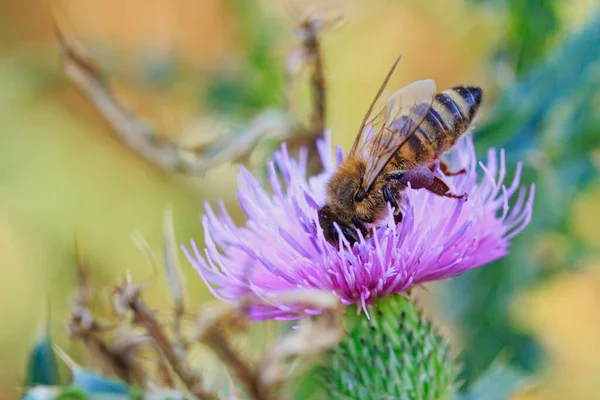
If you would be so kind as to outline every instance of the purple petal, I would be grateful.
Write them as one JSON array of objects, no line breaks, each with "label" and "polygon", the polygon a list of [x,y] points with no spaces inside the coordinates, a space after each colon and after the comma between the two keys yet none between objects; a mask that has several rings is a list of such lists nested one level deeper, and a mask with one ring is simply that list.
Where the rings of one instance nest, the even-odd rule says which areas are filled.
[{"label": "purple petal", "polygon": [[455,191],[467,191],[468,201],[437,196],[424,190],[405,189],[401,194],[403,221],[396,226],[389,204],[386,216],[374,226],[370,239],[361,238],[352,247],[340,233],[340,248],[328,243],[318,222],[318,209],[323,206],[327,184],[336,167],[344,158],[340,148],[332,154],[331,138],[328,132],[316,142],[325,172],[310,178],[306,177],[307,150],[301,150],[298,161],[291,157],[285,145],[273,155],[273,162],[268,165],[269,174],[266,187],[241,166],[239,174],[238,202],[248,219],[244,226],[236,226],[222,202],[217,203],[218,216],[208,204],[202,222],[205,230],[204,251],[200,251],[193,240],[183,251],[214,296],[221,300],[235,304],[241,296],[255,296],[258,302],[247,311],[252,319],[293,320],[318,314],[322,311],[308,304],[282,304],[272,300],[272,294],[301,289],[321,289],[335,294],[343,305],[356,304],[366,311],[366,305],[380,297],[400,294],[413,285],[451,277],[486,264],[508,254],[509,241],[529,224],[533,210],[534,186],[528,191],[519,184],[522,166],[517,163],[515,175],[507,189],[504,182],[507,167],[504,151],[489,150],[486,162],[477,162],[471,137],[461,140],[449,158],[452,169],[466,169],[466,174],[442,178]]}]

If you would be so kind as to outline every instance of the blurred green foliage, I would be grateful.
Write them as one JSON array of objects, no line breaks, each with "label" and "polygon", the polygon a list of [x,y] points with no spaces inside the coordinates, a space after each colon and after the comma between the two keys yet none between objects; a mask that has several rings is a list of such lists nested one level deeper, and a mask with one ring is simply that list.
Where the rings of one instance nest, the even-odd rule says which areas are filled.
[{"label": "blurred green foliage", "polygon": [[509,65],[511,70],[516,76],[520,76],[538,64],[552,47],[553,42],[561,31],[560,7],[561,1],[553,0],[470,0],[474,3],[490,7],[497,14],[501,13],[506,20],[506,30],[504,38],[492,55],[492,59],[498,63],[505,63]]},{"label": "blurred green foliage", "polygon": [[[521,26],[517,31],[538,33],[524,34],[513,54],[522,54],[511,61],[518,78],[514,83],[502,89],[498,101],[485,125],[475,135],[477,147],[482,152],[490,146],[506,148],[507,164],[514,167],[518,159],[525,160],[525,170],[522,179],[524,183],[536,182],[536,193],[533,220],[526,232],[513,240],[510,256],[491,265],[470,272],[446,284],[442,304],[448,305],[448,311],[460,329],[466,346],[462,354],[465,362],[464,377],[467,383],[472,382],[503,351],[512,364],[530,370],[535,369],[540,360],[540,351],[532,338],[517,331],[510,322],[509,309],[515,295],[537,284],[556,272],[572,266],[590,251],[573,235],[569,235],[569,209],[575,197],[597,176],[598,170],[593,164],[591,150],[600,147],[600,116],[595,112],[597,96],[600,90],[600,53],[597,48],[600,41],[600,14],[593,15],[585,28],[565,39],[563,44],[556,47],[544,61],[535,60],[544,52],[546,40],[542,40],[542,33],[556,30],[556,16],[548,9],[544,12],[530,10],[526,7],[519,7],[512,10],[525,13],[519,19],[522,24],[531,23],[530,27]],[[545,233],[563,233],[569,242],[567,260],[544,260],[544,266],[534,252]],[[527,67],[536,61],[536,67]],[[539,7],[545,2],[537,2]]]},{"label": "blurred green foliage", "polygon": [[210,108],[218,112],[227,114],[231,118],[235,118],[240,114],[244,115],[252,111],[256,112],[262,109],[279,106],[282,98],[283,84],[283,67],[286,60],[276,57],[275,50],[281,30],[276,19],[269,15],[268,10],[258,7],[254,3],[241,0],[229,0],[229,5],[236,21],[236,35],[240,43],[240,48],[244,52],[243,56],[231,71],[227,69],[214,71],[212,76],[207,77],[209,84],[207,90],[203,90],[201,94],[207,101]]},{"label": "blurred green foliage", "polygon": [[517,369],[506,365],[504,361],[498,360],[489,367],[487,371],[480,376],[476,382],[474,382],[468,393],[457,395],[454,400],[506,400],[516,393],[526,380],[525,374]]},{"label": "blurred green foliage", "polygon": [[506,4],[508,15],[508,29],[506,41],[500,50],[501,57],[505,58],[509,64],[513,66],[515,73],[519,76],[537,64],[544,56],[554,35],[560,27],[558,9],[559,2],[555,0],[508,0]]},{"label": "blurred green foliage", "polygon": [[[31,351],[28,374],[25,385],[32,388],[25,392],[22,398],[24,400],[69,399],[140,399],[144,397],[137,389],[129,387],[121,382],[87,370],[77,365],[65,355],[63,355],[70,368],[71,377],[69,382],[61,384],[58,374],[58,368],[51,339],[47,334],[36,344]],[[170,396],[161,396],[160,399],[173,398],[183,398],[174,394]]]}]

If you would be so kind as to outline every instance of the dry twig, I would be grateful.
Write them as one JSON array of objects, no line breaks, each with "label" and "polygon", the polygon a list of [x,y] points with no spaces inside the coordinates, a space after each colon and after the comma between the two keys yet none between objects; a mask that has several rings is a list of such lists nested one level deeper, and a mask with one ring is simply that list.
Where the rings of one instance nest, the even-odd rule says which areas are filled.
[{"label": "dry twig", "polygon": [[208,346],[246,389],[251,398],[255,400],[271,400],[275,399],[275,394],[260,384],[256,367],[233,347],[227,333],[229,331],[238,332],[246,330],[246,316],[240,313],[240,309],[227,307],[214,311],[204,310],[199,314],[198,321],[198,331],[196,335],[197,339]]},{"label": "dry twig", "polygon": [[326,85],[319,37],[320,25],[319,20],[311,18],[305,18],[298,26],[302,42],[303,49],[306,60],[311,69],[311,83],[312,109],[310,120],[310,130],[312,138],[316,138],[322,135],[325,129],[326,107]]},{"label": "dry twig", "polygon": [[276,343],[262,358],[256,366],[246,361],[238,352],[233,349],[225,331],[230,330],[239,331],[242,324],[246,322],[245,312],[248,307],[262,301],[255,298],[242,300],[237,308],[228,308],[210,313],[205,310],[200,314],[198,340],[208,345],[234,374],[238,380],[255,400],[274,399],[278,392],[278,388],[290,375],[289,360],[295,357],[301,357],[318,353],[333,347],[342,339],[344,332],[342,313],[343,308],[338,299],[330,293],[321,291],[299,291],[270,296],[269,300],[285,303],[305,304],[306,306],[323,310],[322,314],[314,320],[305,320],[302,326]]},{"label": "dry twig", "polygon": [[218,399],[217,395],[207,390],[203,387],[202,377],[200,373],[192,368],[185,354],[177,350],[168,337],[162,326],[156,319],[153,314],[141,298],[141,289],[136,286],[128,278],[126,282],[115,290],[116,302],[123,309],[128,308],[133,314],[134,322],[144,327],[149,335],[164,355],[173,370],[190,392],[201,400],[214,400]]},{"label": "dry twig", "polygon": [[341,302],[332,294],[328,292],[315,290],[284,293],[272,296],[270,300],[286,303],[299,303],[323,310],[322,314],[314,320],[304,320],[303,325],[280,340],[262,359],[260,363],[260,382],[267,387],[271,388],[281,383],[289,374],[286,364],[290,358],[298,356],[305,356],[318,353],[333,348],[344,336],[343,309]]},{"label": "dry twig", "polygon": [[81,248],[81,244],[77,239],[76,244],[76,259],[78,290],[74,298],[72,314],[68,324],[68,329],[70,337],[82,342],[94,361],[98,362],[104,369],[110,371],[125,382],[136,384],[142,387],[146,387],[146,378],[144,370],[138,361],[137,353],[141,347],[148,343],[146,336],[135,332],[119,329],[108,344],[100,335],[113,331],[114,327],[103,324],[97,321],[91,310],[91,303],[93,296],[93,291],[89,274],[89,269]]},{"label": "dry twig", "polygon": [[175,340],[181,351],[184,350],[187,344],[183,336],[182,327],[182,319],[186,312],[184,286],[183,279],[180,268],[177,255],[178,248],[174,230],[172,210],[168,207],[165,211],[163,219],[163,235],[164,263],[166,271],[167,279],[174,304],[174,313],[173,328]]},{"label": "dry twig", "polygon": [[322,167],[315,141],[324,134],[327,114],[326,82],[320,36],[323,31],[331,28],[341,22],[342,18],[340,14],[330,15],[325,15],[318,13],[312,13],[299,20],[296,30],[297,36],[301,42],[301,48],[293,51],[288,57],[286,65],[286,84],[287,88],[285,102],[286,109],[291,109],[292,86],[294,78],[302,63],[306,64],[310,70],[311,109],[307,128],[305,128],[303,134],[292,137],[288,140],[290,147],[308,146],[309,156],[307,168],[310,174],[315,174],[321,171]]},{"label": "dry twig", "polygon": [[172,140],[158,133],[123,107],[109,89],[104,78],[99,70],[82,50],[78,50],[72,39],[65,36],[57,26],[56,30],[61,50],[65,74],[82,94],[108,123],[114,131],[129,147],[148,161],[167,171],[180,172],[191,174],[202,174],[211,168],[224,162],[236,160],[248,155],[259,141],[266,137],[286,138],[295,132],[295,122],[284,113],[273,110],[267,110],[257,116],[243,129],[239,131],[231,130],[221,133],[218,139],[199,149],[185,148]]},{"label": "dry twig", "polygon": [[[143,347],[151,349],[156,353],[156,364],[160,384],[171,388],[175,387],[171,374],[171,369],[192,394],[200,399],[216,400],[219,396],[203,387],[202,374],[192,368],[188,357],[190,345],[194,342],[200,342],[208,346],[228,369],[253,400],[275,400],[280,398],[280,386],[291,374],[290,360],[324,351],[338,343],[344,333],[341,302],[330,293],[319,291],[303,291],[277,294],[266,299],[242,298],[237,307],[225,307],[216,311],[205,310],[200,313],[196,326],[198,331],[192,340],[185,338],[183,332],[175,333],[174,338],[169,337],[165,327],[143,301],[141,297],[141,287],[132,283],[128,275],[124,284],[115,287],[113,302],[116,314],[121,320],[117,328],[100,324],[90,313],[89,302],[92,297],[90,281],[81,252],[78,247],[78,278],[80,288],[76,296],[75,308],[69,326],[72,337],[81,340],[97,359],[104,363],[114,375],[129,383],[135,383],[147,389],[152,383],[140,361],[139,352]],[[308,308],[323,310],[322,314],[311,320],[304,320],[300,328],[280,339],[256,364],[231,345],[230,334],[247,331],[247,310],[253,305],[262,304],[263,301],[304,305]],[[174,238],[169,230],[170,216],[167,212],[165,221],[166,245]],[[183,298],[183,281],[180,286],[172,295],[176,298]],[[101,333],[112,333],[111,340],[106,342],[99,338]],[[145,328],[143,333],[134,327],[132,323]],[[185,308],[180,303],[179,312],[182,318]],[[171,264],[173,259],[165,261]]]}]

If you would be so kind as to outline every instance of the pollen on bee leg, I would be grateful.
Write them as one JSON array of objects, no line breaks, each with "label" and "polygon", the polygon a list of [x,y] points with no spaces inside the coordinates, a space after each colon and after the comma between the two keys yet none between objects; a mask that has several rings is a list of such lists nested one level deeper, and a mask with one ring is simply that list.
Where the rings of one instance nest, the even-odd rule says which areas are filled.
[{"label": "pollen on bee leg", "polygon": [[394,212],[394,222],[397,224],[401,223],[403,219],[403,215],[402,212],[398,211],[399,212]]}]

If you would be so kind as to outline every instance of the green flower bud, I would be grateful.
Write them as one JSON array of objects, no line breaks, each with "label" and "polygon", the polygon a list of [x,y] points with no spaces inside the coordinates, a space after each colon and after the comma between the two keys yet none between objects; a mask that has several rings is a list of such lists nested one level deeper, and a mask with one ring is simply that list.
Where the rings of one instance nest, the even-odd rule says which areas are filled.
[{"label": "green flower bud", "polygon": [[321,382],[327,399],[412,399],[416,400],[451,399],[458,389],[456,379],[460,369],[452,355],[448,343],[437,333],[430,320],[425,319],[415,303],[408,298],[398,295],[378,300],[376,304],[367,307],[370,319],[363,313],[359,314],[356,306],[348,307],[346,312],[347,336],[339,345],[326,355],[324,364],[312,371]]}]

